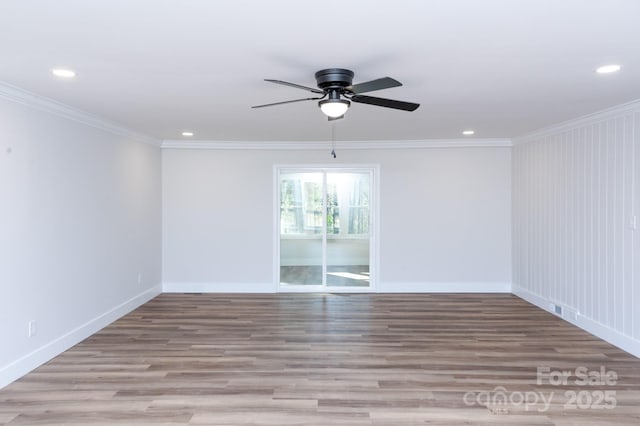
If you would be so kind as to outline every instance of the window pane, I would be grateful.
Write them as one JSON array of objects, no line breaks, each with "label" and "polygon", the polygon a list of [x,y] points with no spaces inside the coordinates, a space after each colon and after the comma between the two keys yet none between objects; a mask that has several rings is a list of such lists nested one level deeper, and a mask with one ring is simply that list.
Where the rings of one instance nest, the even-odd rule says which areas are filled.
[{"label": "window pane", "polygon": [[368,236],[370,223],[369,217],[370,177],[368,173],[330,172],[327,176],[327,229],[328,235],[351,235]]},{"label": "window pane", "polygon": [[322,245],[323,196],[322,191],[323,173],[295,173],[282,173],[280,177],[280,281],[281,285],[322,285],[323,250]]},{"label": "window pane", "polygon": [[369,175],[361,174],[355,175],[349,196],[349,225],[348,234],[369,234],[369,195],[370,190]]},{"label": "window pane", "polygon": [[280,180],[280,227],[282,235],[313,235],[322,233],[322,173],[282,173]]}]

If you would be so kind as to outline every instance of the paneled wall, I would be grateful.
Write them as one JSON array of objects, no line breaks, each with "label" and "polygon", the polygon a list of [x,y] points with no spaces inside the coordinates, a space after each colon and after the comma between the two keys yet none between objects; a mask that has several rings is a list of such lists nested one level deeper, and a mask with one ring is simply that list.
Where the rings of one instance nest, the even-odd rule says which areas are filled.
[{"label": "paneled wall", "polygon": [[636,354],[640,354],[640,241],[640,207],[640,101],[564,124],[515,140],[513,151],[513,224],[514,292],[546,309],[560,313],[566,319]]}]

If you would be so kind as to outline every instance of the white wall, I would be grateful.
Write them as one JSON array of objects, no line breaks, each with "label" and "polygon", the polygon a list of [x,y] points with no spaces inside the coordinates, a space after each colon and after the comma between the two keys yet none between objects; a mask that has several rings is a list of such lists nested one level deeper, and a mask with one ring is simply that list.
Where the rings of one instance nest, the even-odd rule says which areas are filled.
[{"label": "white wall", "polygon": [[514,292],[547,310],[558,304],[564,309],[562,317],[640,357],[640,230],[633,230],[631,224],[634,216],[640,215],[640,101],[547,129],[516,140],[513,152]]},{"label": "white wall", "polygon": [[[14,380],[161,291],[161,232],[160,149],[144,137],[137,137],[82,113],[4,85],[0,87],[0,387]],[[36,335],[28,338],[28,322],[36,320]]]},{"label": "white wall", "polygon": [[[273,166],[303,164],[380,164],[380,253],[378,291],[509,291],[511,279],[511,168],[509,147],[393,149],[338,149],[338,159],[332,160],[328,150],[246,149],[179,149],[175,143],[163,150],[163,277],[165,291],[273,291],[274,260]],[[213,143],[202,147],[215,148]]]}]

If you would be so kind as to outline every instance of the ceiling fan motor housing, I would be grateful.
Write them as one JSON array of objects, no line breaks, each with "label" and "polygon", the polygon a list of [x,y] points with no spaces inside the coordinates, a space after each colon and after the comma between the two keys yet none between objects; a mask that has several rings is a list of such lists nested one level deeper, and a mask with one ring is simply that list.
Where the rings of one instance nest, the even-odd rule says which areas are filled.
[{"label": "ceiling fan motor housing", "polygon": [[315,73],[318,88],[325,90],[330,89],[342,89],[352,85],[354,74],[351,70],[337,68],[331,68],[322,70]]}]

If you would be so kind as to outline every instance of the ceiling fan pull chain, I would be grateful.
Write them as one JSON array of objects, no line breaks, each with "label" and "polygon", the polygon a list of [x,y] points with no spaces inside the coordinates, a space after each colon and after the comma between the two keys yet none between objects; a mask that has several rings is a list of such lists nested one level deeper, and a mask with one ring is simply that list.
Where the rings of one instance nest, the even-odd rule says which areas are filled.
[{"label": "ceiling fan pull chain", "polygon": [[331,141],[332,139],[331,146],[332,150],[331,151],[331,155],[334,159],[338,157],[337,156],[335,152],[335,128],[336,124],[337,123],[333,122],[331,124]]}]

